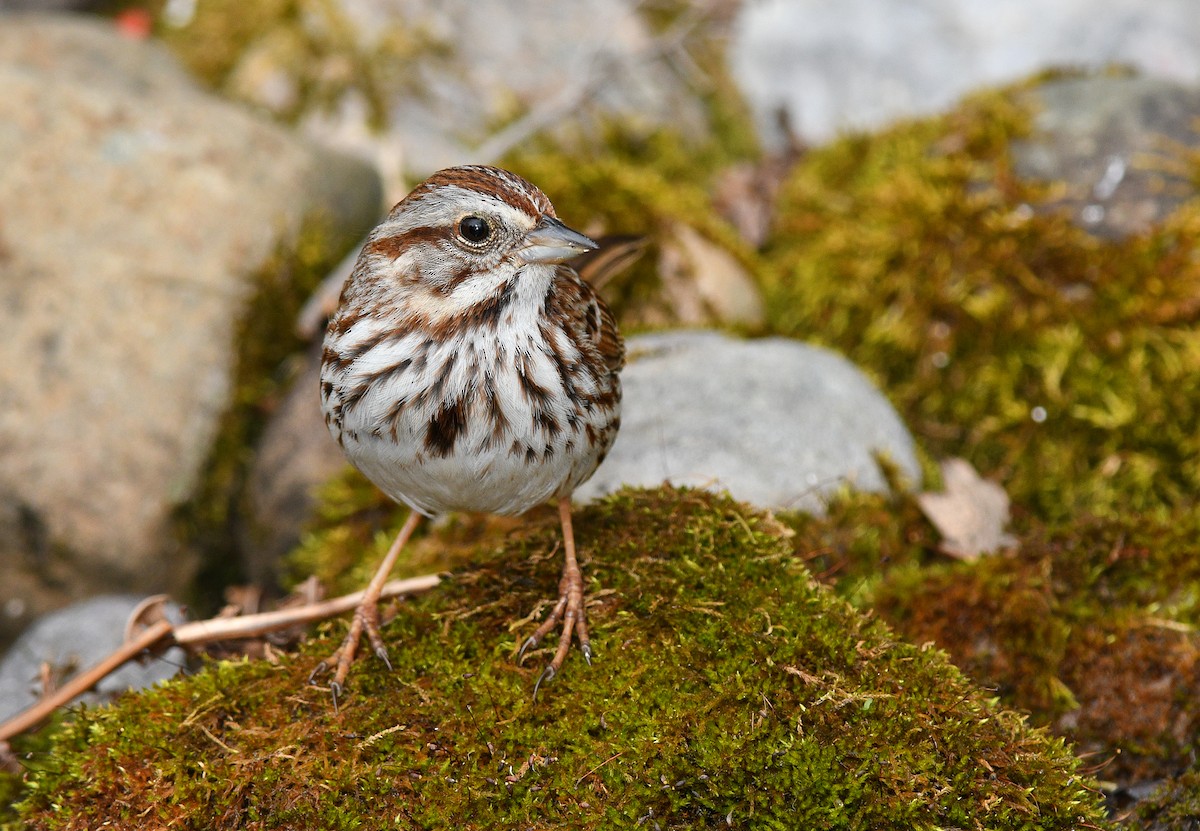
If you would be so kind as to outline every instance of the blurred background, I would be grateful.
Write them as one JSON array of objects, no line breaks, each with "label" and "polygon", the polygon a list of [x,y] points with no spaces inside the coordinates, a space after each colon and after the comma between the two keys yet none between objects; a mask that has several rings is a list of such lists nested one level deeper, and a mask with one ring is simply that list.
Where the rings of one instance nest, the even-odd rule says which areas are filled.
[{"label": "blurred background", "polygon": [[[574,0],[566,4],[518,0],[161,0],[157,2],[0,1],[0,383],[0,648],[41,615],[96,594],[169,592],[206,615],[228,600],[228,586],[273,592],[287,575],[280,558],[307,539],[322,486],[346,468],[320,421],[313,350],[363,236],[411,187],[437,168],[466,162],[503,164],[529,177],[550,196],[563,219],[590,234],[643,234],[648,251],[628,273],[602,289],[628,332],[692,327],[811,340],[845,353],[879,386],[906,426],[910,478],[935,470],[933,459],[958,454],[999,480],[1034,519],[1180,515],[1200,486],[1195,327],[1200,27],[1195,0],[710,0]],[[771,505],[794,509],[814,485],[801,471]]]}]

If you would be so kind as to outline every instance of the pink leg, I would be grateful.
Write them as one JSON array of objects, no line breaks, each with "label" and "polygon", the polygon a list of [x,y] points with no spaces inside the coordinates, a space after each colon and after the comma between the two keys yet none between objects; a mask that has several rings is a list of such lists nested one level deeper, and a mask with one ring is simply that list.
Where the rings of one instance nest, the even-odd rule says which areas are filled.
[{"label": "pink leg", "polygon": [[593,655],[589,640],[584,602],[582,573],[577,562],[569,496],[559,499],[559,511],[564,539],[565,561],[559,587],[560,596],[549,616],[523,644],[519,654],[519,659],[530,649],[536,647],[547,634],[561,622],[562,630],[554,656],[539,677],[534,689],[535,698],[541,684],[554,678],[563,664],[571,644],[573,632],[577,634],[583,656],[590,666]]},{"label": "pink leg", "polygon": [[391,665],[385,645],[379,632],[379,616],[378,603],[383,587],[386,583],[400,552],[407,543],[422,517],[416,511],[412,511],[370,582],[360,603],[355,612],[349,631],[339,647],[315,668],[310,676],[310,684],[334,665],[335,671],[330,686],[335,709],[363,633],[367,634],[375,654],[391,669]]}]

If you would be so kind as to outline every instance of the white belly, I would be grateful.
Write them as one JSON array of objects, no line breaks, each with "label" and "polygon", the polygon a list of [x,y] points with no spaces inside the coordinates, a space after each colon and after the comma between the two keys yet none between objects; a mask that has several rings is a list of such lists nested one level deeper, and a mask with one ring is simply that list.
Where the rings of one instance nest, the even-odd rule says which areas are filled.
[{"label": "white belly", "polygon": [[[461,510],[513,515],[570,492],[592,474],[614,440],[619,410],[619,389],[614,374],[587,372],[575,347],[560,336],[551,347],[539,334],[500,331],[498,337],[460,351],[448,343],[432,344],[412,333],[376,350],[326,379],[330,388],[323,398],[326,413],[337,412],[329,427],[354,465],[389,496],[427,514]],[[576,403],[566,393],[564,377],[568,378]]]}]

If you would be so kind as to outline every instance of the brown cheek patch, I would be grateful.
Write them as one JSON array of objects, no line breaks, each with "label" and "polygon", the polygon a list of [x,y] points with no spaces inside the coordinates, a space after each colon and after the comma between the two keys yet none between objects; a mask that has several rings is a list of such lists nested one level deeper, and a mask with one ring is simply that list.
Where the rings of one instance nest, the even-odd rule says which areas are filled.
[{"label": "brown cheek patch", "polygon": [[364,249],[366,253],[394,260],[400,257],[403,252],[411,246],[419,244],[431,244],[448,239],[449,233],[445,227],[423,226],[397,233],[384,236],[371,240]]}]

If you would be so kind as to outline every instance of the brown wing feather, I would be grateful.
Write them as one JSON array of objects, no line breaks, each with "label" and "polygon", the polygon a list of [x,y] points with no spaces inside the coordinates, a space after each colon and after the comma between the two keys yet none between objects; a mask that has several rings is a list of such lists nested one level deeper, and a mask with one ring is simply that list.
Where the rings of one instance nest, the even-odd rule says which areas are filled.
[{"label": "brown wing feather", "polygon": [[558,314],[570,321],[568,331],[577,341],[589,343],[598,351],[608,370],[614,373],[619,371],[624,365],[625,352],[623,340],[618,331],[615,319],[605,303],[591,286],[580,278],[570,266],[564,264],[558,267],[558,278],[553,296],[558,307]]},{"label": "brown wing feather", "polygon": [[610,235],[597,238],[598,249],[591,251],[587,251],[572,260],[571,264],[583,280],[599,290],[603,289],[607,283],[638,260],[646,250],[649,244],[649,239],[645,237],[625,235]]}]

